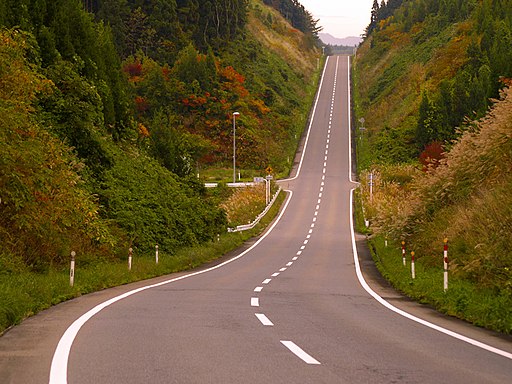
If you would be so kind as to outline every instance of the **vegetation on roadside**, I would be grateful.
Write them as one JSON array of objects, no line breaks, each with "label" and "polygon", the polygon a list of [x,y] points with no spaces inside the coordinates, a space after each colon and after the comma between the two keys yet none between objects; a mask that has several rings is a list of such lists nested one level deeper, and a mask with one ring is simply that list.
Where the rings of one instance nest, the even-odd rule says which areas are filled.
[{"label": "vegetation on roadside", "polygon": [[[512,147],[512,93],[509,88],[512,75],[510,43],[512,35],[512,3],[508,1],[491,1],[473,2],[412,0],[393,2],[393,11],[380,16],[378,3],[374,14],[373,25],[354,62],[355,106],[358,128],[364,120],[364,130],[358,130],[358,158],[365,215],[371,224],[371,245],[377,252],[376,257],[383,273],[401,290],[448,313],[489,328],[506,333],[512,332],[512,228],[512,202],[510,170]],[[400,250],[395,247],[405,240],[408,252],[415,251],[419,272],[416,281],[410,280],[410,271],[401,267]],[[444,238],[448,238],[451,284],[446,295],[442,288],[442,254]],[[385,238],[392,244],[388,250],[381,246]],[[369,189],[370,173],[373,181],[372,196]]]},{"label": "vegetation on roadside", "polygon": [[[123,264],[129,246],[139,255],[150,255],[157,243],[162,254],[175,259],[160,274],[189,266],[187,256],[179,256],[183,250],[207,248],[231,225],[222,204],[231,195],[227,188],[205,189],[203,176],[231,168],[233,111],[241,113],[236,121],[237,167],[248,171],[242,177],[261,176],[270,164],[278,176],[287,175],[305,123],[318,78],[320,53],[316,22],[297,1],[272,2],[269,6],[258,0],[213,0],[203,4],[196,0],[120,0],[104,1],[56,0],[0,0],[0,281],[6,292],[12,292],[12,283],[27,291],[0,300],[1,311],[7,312],[5,326],[62,299],[105,287],[93,282],[71,293],[48,287],[60,286],[72,251],[77,252],[77,264],[94,271]],[[100,274],[112,285],[126,282],[124,277],[110,278]],[[19,308],[12,301],[24,302],[23,296],[35,298]],[[230,181],[231,173],[219,181]],[[142,273],[132,279],[148,277]],[[41,290],[41,298],[33,290]]]},{"label": "vegetation on roadside", "polygon": [[[279,174],[287,174],[307,116],[309,100],[313,97],[319,51],[315,44],[315,21],[295,2],[289,4],[301,29],[294,29],[276,9],[255,0],[216,0],[203,7],[196,0],[178,1],[99,1],[0,0],[0,137],[2,148],[0,159],[0,266],[5,274],[26,268],[41,271],[63,264],[72,249],[87,258],[116,258],[130,246],[144,253],[159,243],[163,252],[174,253],[180,248],[208,242],[219,232],[225,231],[228,223],[217,196],[203,187],[196,175],[209,167],[229,167],[232,157],[232,113],[237,110],[237,167],[262,173],[270,165]],[[271,43],[273,39],[282,41],[281,47]]]},{"label": "vegetation on roadside", "polygon": [[242,245],[245,241],[260,234],[276,216],[285,198],[285,193],[280,193],[274,205],[255,228],[249,231],[233,233],[222,232],[210,242],[198,246],[182,248],[172,254],[159,251],[159,263],[156,264],[155,251],[143,253],[135,252],[133,256],[132,269],[128,271],[127,253],[115,260],[89,260],[77,255],[74,287],[70,287],[69,268],[51,269],[47,273],[42,273],[26,270],[22,272],[9,274],[0,273],[0,335],[8,328],[19,323],[25,318],[61,302],[93,292],[108,288],[146,279],[189,270],[213,261]]}]

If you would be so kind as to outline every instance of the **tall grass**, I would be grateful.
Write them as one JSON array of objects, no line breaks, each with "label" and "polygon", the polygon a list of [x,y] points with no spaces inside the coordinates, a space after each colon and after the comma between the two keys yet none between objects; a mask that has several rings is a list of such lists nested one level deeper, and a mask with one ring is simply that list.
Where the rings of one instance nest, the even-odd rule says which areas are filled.
[{"label": "tall grass", "polygon": [[[431,276],[430,269],[439,268],[440,248],[445,237],[449,239],[450,259],[450,273],[453,277],[455,285],[449,289],[459,293],[451,293],[445,297],[427,287],[432,281],[417,290],[410,290],[396,281],[402,281],[401,271],[386,266],[383,271],[403,290],[447,312],[481,325],[507,333],[512,332],[512,224],[512,176],[510,172],[512,161],[512,90],[504,89],[501,101],[497,102],[486,118],[474,124],[471,129],[461,133],[460,139],[448,148],[444,158],[437,167],[424,172],[413,166],[379,166],[374,168],[374,189],[371,197],[367,183],[363,182],[361,192],[365,207],[365,213],[372,223],[372,230],[380,236],[399,242],[405,240],[411,249],[417,253],[419,268],[425,267],[425,276]],[[362,172],[361,180],[365,180],[369,174]],[[420,285],[421,279],[414,282],[414,286]]]}]

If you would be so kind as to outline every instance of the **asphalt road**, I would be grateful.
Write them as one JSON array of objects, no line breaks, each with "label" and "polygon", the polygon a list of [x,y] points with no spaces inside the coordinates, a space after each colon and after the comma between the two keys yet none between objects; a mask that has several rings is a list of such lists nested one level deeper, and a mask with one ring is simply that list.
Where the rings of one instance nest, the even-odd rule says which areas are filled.
[{"label": "asphalt road", "polygon": [[[174,275],[104,291],[59,305],[28,320],[0,338],[0,383],[183,383],[508,383],[512,381],[512,340],[440,315],[434,311],[405,299],[388,287],[377,275],[362,247],[357,259],[351,228],[351,190],[356,186],[351,181],[349,122],[348,57],[340,56],[328,59],[309,132],[298,160],[297,177],[280,183],[288,192],[286,206],[272,228],[250,248],[223,263],[188,274]],[[370,289],[358,272],[360,264]]]}]

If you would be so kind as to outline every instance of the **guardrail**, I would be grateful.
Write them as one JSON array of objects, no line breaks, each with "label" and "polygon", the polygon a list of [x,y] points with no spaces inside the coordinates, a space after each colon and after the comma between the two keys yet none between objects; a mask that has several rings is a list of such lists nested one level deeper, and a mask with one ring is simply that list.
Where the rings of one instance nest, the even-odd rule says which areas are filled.
[{"label": "guardrail", "polygon": [[228,228],[228,232],[232,233],[234,232],[238,232],[253,229],[260,221],[266,214],[270,209],[276,200],[278,196],[282,189],[280,186],[277,191],[273,196],[271,200],[264,210],[257,217],[252,223],[244,225],[237,226],[236,228]]}]

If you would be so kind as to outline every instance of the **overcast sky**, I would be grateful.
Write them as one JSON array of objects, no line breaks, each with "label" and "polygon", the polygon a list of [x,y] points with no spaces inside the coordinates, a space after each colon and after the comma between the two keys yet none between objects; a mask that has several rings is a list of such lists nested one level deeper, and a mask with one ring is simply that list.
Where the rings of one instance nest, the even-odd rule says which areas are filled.
[{"label": "overcast sky", "polygon": [[340,38],[351,36],[359,36],[364,33],[366,27],[370,21],[371,9],[373,4],[373,0],[298,0],[316,19],[320,19],[318,24],[324,28],[322,32],[329,33],[334,36]]}]

